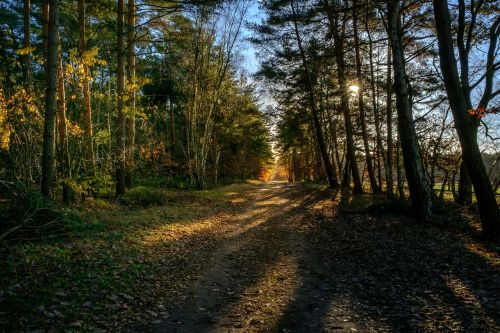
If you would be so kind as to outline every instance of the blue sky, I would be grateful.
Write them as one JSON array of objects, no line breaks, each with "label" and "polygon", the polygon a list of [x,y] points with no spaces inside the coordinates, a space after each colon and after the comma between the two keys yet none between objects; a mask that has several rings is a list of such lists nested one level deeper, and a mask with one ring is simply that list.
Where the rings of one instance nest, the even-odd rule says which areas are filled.
[{"label": "blue sky", "polygon": [[[243,30],[243,41],[241,45],[241,53],[244,58],[244,63],[239,65],[244,68],[247,73],[251,74],[255,73],[258,68],[258,61],[256,55],[256,51],[252,44],[244,39],[251,36],[253,32],[251,31],[245,26]],[[262,13],[259,9],[259,6],[257,0],[253,0],[251,6],[247,15],[246,21],[251,23],[258,22],[262,21]]]}]

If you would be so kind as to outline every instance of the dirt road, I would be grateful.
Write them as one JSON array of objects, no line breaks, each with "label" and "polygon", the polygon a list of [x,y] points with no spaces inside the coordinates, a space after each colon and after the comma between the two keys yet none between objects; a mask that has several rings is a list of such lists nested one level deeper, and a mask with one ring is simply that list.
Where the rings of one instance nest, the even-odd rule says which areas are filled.
[{"label": "dirt road", "polygon": [[[217,239],[205,253],[197,253],[205,258],[200,276],[182,295],[171,300],[168,315],[139,331],[162,332],[489,332],[500,331],[500,277],[498,261],[479,255],[457,236],[433,227],[413,225],[408,216],[373,216],[363,213],[337,214],[338,203],[331,199],[331,193],[283,183],[271,183],[253,186],[233,197],[234,211],[226,216],[217,226],[223,237]],[[204,251],[203,246],[196,251]]]}]

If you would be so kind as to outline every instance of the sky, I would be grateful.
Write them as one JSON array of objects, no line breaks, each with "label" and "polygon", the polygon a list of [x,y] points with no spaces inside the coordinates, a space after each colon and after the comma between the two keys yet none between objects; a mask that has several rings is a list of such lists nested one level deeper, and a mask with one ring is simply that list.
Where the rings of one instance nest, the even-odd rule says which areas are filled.
[{"label": "sky", "polygon": [[[246,39],[252,36],[253,32],[249,30],[247,26],[245,26],[242,32],[242,36],[241,53],[244,58],[244,63],[240,65],[245,69],[248,74],[254,74],[257,70],[259,65],[256,54],[256,51],[252,44]],[[249,9],[246,19],[247,23],[257,23],[261,22],[263,15],[259,8],[257,0],[252,0],[252,3]]]}]

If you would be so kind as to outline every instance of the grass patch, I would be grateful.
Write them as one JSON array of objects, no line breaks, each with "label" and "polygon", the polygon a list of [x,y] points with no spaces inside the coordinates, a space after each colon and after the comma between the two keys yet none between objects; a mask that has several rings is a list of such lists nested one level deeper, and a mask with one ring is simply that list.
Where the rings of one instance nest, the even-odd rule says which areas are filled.
[{"label": "grass patch", "polygon": [[[169,190],[154,188],[139,187],[128,192],[121,201],[93,198],[70,209],[60,210],[66,218],[67,231],[74,237],[59,237],[4,243],[0,249],[0,326],[7,331],[28,331],[32,330],[65,331],[72,329],[76,331],[117,330],[107,325],[118,322],[122,325],[130,327],[137,323],[152,320],[153,316],[140,309],[150,309],[160,315],[157,302],[162,302],[160,295],[171,294],[193,277],[191,263],[185,263],[187,249],[207,243],[209,235],[199,236],[201,230],[208,230],[214,222],[211,218],[227,205],[232,196],[251,185],[242,184],[201,191]],[[145,295],[143,290],[150,290],[151,294]]]}]

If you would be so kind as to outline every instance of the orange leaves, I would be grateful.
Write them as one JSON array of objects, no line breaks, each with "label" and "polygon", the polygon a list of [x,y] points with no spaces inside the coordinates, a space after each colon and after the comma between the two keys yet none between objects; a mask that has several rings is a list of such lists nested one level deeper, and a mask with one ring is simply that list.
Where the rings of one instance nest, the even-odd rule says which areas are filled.
[{"label": "orange leaves", "polygon": [[480,119],[485,116],[483,115],[490,114],[500,113],[500,108],[498,107],[487,109],[482,105],[481,104],[475,109],[471,108],[467,110],[467,111],[469,115],[478,119]]},{"label": "orange leaves", "polygon": [[271,176],[271,170],[267,168],[261,168],[259,176],[259,180],[266,182],[270,180]]}]

